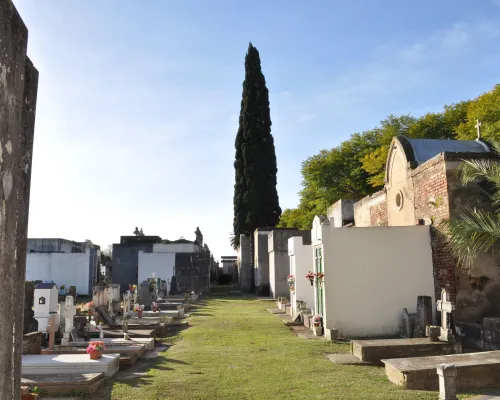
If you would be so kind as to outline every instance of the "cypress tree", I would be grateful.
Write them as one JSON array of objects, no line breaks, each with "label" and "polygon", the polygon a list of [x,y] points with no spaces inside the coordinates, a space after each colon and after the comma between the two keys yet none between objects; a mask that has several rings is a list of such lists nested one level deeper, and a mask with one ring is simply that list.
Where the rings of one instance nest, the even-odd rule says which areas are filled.
[{"label": "cypress tree", "polygon": [[257,227],[274,226],[278,223],[281,213],[276,187],[277,183],[277,166],[274,143],[271,133],[271,124],[269,100],[269,94],[261,67],[260,57],[257,49],[250,42],[245,60],[245,76],[239,121],[239,127],[235,142],[236,152],[235,165],[234,220],[234,232],[237,245],[239,241],[239,234],[251,235]]}]

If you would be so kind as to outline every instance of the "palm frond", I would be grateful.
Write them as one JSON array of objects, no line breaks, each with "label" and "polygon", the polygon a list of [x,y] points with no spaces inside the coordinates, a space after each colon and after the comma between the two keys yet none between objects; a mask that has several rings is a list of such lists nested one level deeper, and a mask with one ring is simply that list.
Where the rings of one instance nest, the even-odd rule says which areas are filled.
[{"label": "palm frond", "polygon": [[468,208],[463,211],[458,213],[457,218],[447,222],[446,223],[449,235],[448,248],[458,260],[458,262],[466,267],[471,267],[478,254],[493,252],[494,255],[500,256],[500,214],[469,208]]}]

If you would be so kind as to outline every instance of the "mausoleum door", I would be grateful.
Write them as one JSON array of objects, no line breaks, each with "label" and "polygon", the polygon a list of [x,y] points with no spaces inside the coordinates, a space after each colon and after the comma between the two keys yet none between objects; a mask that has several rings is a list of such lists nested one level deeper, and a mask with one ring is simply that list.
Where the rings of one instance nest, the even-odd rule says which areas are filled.
[{"label": "mausoleum door", "polygon": [[[323,284],[320,284],[316,279],[315,289],[316,287],[317,308],[318,306],[317,312],[319,315],[323,315],[324,293],[324,289]],[[323,268],[322,247],[316,247],[315,250],[316,274],[323,273]]]}]

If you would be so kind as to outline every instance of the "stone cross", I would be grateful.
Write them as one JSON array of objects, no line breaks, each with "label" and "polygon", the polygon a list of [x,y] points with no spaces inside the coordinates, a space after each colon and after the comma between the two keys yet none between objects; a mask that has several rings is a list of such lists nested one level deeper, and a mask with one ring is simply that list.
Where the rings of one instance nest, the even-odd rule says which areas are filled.
[{"label": "stone cross", "polygon": [[479,140],[481,139],[481,135],[480,128],[482,124],[479,120],[478,118],[475,126],[477,130],[477,139]]},{"label": "stone cross", "polygon": [[73,324],[74,318],[76,314],[76,306],[74,305],[73,298],[72,296],[66,296],[65,304],[63,308],[64,315],[65,319],[65,331],[66,333],[70,333],[74,326]]},{"label": "stone cross", "polygon": [[99,323],[98,328],[99,332],[99,336],[101,340],[104,339],[104,334],[103,330],[102,325],[103,324]]},{"label": "stone cross", "polygon": [[437,300],[437,309],[441,314],[441,334],[439,339],[443,341],[450,341],[454,339],[453,333],[449,327],[448,314],[452,312],[455,308],[455,305],[449,301],[449,297],[446,289],[442,289],[441,294],[441,300]]},{"label": "stone cross", "polygon": [[55,334],[59,328],[57,324],[57,315],[55,314],[51,314],[48,323],[46,330],[49,334],[49,349],[52,350],[54,349],[55,339]]}]

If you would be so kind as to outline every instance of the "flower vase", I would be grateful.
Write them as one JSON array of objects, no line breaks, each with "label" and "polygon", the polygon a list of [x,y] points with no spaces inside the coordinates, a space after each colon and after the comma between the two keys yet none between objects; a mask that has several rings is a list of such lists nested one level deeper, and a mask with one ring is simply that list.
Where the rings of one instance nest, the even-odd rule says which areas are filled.
[{"label": "flower vase", "polygon": [[315,285],[314,284],[313,280],[310,280],[310,281],[311,286]]},{"label": "flower vase", "polygon": [[103,354],[102,350],[100,351],[94,351],[89,354],[91,359],[96,360],[101,358]]},{"label": "flower vase", "polygon": [[322,336],[322,327],[320,326],[313,326],[313,334],[316,336]]},{"label": "flower vase", "polygon": [[144,311],[140,310],[138,312],[138,318],[142,318],[143,314],[143,312]]}]

